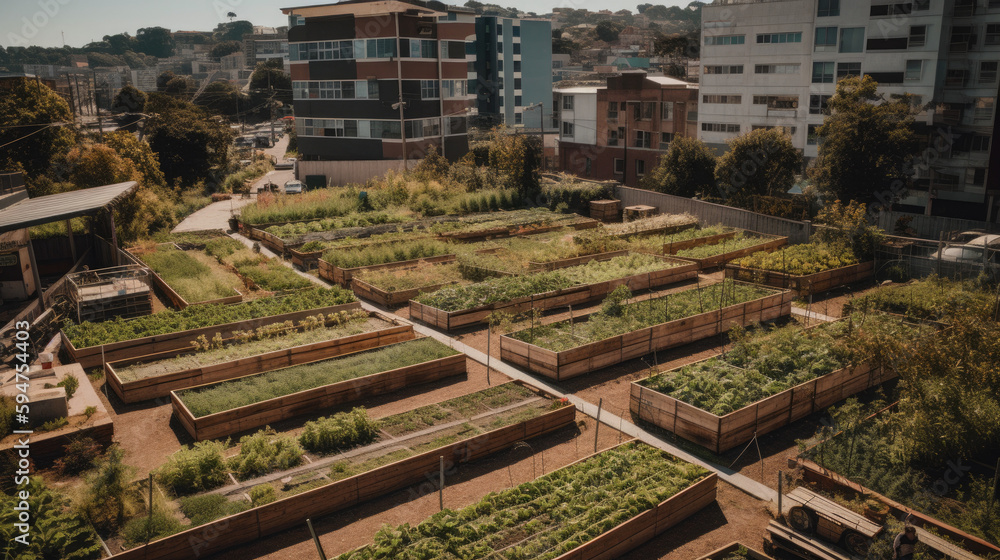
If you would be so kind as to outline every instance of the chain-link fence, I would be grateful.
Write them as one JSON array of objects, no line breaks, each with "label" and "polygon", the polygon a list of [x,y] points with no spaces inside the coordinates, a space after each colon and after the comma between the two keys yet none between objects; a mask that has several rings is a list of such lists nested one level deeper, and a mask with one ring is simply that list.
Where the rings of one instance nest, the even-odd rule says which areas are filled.
[{"label": "chain-link fence", "polygon": [[1000,240],[992,245],[950,242],[892,236],[888,236],[886,241],[876,248],[875,261],[875,276],[878,281],[890,280],[899,282],[934,275],[956,279],[973,279],[985,275],[991,282],[1000,279]]}]

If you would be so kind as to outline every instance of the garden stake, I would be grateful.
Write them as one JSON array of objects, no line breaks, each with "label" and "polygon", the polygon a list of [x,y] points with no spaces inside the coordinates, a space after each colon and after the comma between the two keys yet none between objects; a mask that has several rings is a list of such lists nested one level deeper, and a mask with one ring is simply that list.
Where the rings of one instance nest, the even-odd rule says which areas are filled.
[{"label": "garden stake", "polygon": [[440,464],[439,475],[439,507],[443,512],[443,491],[445,475],[444,470],[444,459],[443,455],[439,457]]},{"label": "garden stake", "polygon": [[782,472],[780,469],[778,472],[778,492],[777,496],[778,504],[778,516],[780,517],[782,514],[782,509],[783,477]]},{"label": "garden stake", "polygon": [[603,403],[603,398],[600,398],[596,417],[595,429],[594,450],[595,454],[597,452],[598,442],[598,437],[601,411]]},{"label": "garden stake", "polygon": [[321,560],[328,560],[324,552],[321,544],[315,531],[310,518],[306,518],[306,523],[317,548],[318,553]]},{"label": "garden stake", "polygon": [[147,521],[147,534],[146,543],[148,544],[151,537],[152,524],[153,502],[153,476],[151,472],[148,479],[149,493],[149,513]]},{"label": "garden stake", "polygon": [[486,374],[487,382],[488,386],[491,386],[490,377],[490,342],[492,327],[492,325],[488,325],[487,341],[486,364]]}]

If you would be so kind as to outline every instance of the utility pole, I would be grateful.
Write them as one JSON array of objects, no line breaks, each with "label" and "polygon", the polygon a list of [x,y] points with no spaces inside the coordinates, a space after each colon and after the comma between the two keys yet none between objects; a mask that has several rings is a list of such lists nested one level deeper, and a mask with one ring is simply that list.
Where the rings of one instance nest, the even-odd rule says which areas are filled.
[{"label": "utility pole", "polygon": [[403,93],[402,89],[403,85],[401,62],[401,54],[398,50],[399,23],[399,14],[394,12],[396,36],[395,40],[397,48],[396,56],[397,66],[397,82],[399,98],[397,104],[399,112],[399,116],[401,132],[403,165],[403,170],[407,170],[408,157],[406,143],[406,136],[404,116],[404,109],[406,105],[403,99]]},{"label": "utility pole", "polygon": [[73,84],[67,75],[67,84],[69,93],[70,101],[70,105],[73,122],[75,125],[77,114],[77,108],[75,105],[73,89]]},{"label": "utility pole", "polygon": [[100,143],[103,144],[104,143],[103,128],[103,124],[100,111],[99,102],[99,93],[95,87],[94,93],[95,99],[95,108],[97,113],[97,117],[99,126],[99,133]]}]

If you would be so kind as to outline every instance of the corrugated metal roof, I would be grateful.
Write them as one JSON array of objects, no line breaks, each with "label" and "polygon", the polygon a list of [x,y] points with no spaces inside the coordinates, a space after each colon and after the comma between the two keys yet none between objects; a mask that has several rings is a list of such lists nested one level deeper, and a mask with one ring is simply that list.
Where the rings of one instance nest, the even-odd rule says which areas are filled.
[{"label": "corrugated metal roof", "polygon": [[138,185],[135,181],[121,183],[90,188],[27,199],[4,209],[0,210],[0,233],[92,214],[99,210],[117,202],[135,190]]}]

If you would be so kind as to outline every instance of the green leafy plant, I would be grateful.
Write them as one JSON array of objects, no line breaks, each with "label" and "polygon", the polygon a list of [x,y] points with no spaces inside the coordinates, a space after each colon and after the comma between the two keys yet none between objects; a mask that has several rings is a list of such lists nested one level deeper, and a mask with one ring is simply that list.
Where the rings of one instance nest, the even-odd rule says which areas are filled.
[{"label": "green leafy plant", "polygon": [[315,453],[328,453],[338,450],[371,443],[378,437],[380,423],[371,419],[364,408],[355,408],[350,412],[338,413],[329,417],[321,417],[316,420],[307,422],[302,433],[299,437],[300,444],[306,449]]},{"label": "green leafy plant", "polygon": [[95,560],[102,557],[102,547],[95,531],[85,517],[69,508],[69,500],[58,491],[48,488],[40,477],[31,477],[27,485],[19,489],[28,492],[28,510],[31,514],[28,545],[13,540],[21,533],[14,525],[23,521],[19,519],[19,513],[15,508],[21,500],[17,497],[0,492],[0,553],[5,559],[18,560],[58,559],[63,560]]},{"label": "green leafy plant", "polygon": [[171,287],[189,303],[214,300],[239,295],[235,289],[242,286],[240,280],[231,273],[217,267],[213,267],[197,258],[195,250],[191,252],[180,250],[174,245],[156,245],[151,243],[133,249],[133,252]]},{"label": "green leafy plant", "polygon": [[275,490],[273,486],[269,484],[262,484],[254,487],[250,490],[249,494],[252,506],[256,507],[276,501],[277,498]]},{"label": "green leafy plant", "polygon": [[181,495],[208,490],[223,485],[226,481],[226,463],[224,457],[225,444],[215,441],[204,441],[181,447],[181,449],[169,456],[168,461],[154,472],[159,482],[172,489],[176,493]]},{"label": "green leafy plant", "polygon": [[55,460],[53,464],[54,469],[62,475],[67,476],[76,475],[93,467],[95,462],[101,455],[103,447],[92,438],[86,437],[72,439],[67,445],[63,446],[63,456]]},{"label": "green leafy plant", "polygon": [[120,533],[127,547],[133,547],[177,533],[184,529],[180,521],[168,512],[158,508],[154,508],[152,516],[139,516],[127,522]]},{"label": "green leafy plant", "polygon": [[265,474],[277,470],[285,470],[301,463],[304,452],[296,440],[291,436],[277,433],[268,427],[251,435],[245,436],[240,439],[240,453],[229,460],[228,466],[240,480],[244,480]]},{"label": "green leafy plant", "polygon": [[859,263],[849,246],[837,244],[828,244],[814,242],[804,244],[790,245],[773,252],[759,251],[748,256],[732,261],[739,267],[785,273],[791,275],[806,275],[851,265]]},{"label": "green leafy plant", "polygon": [[184,497],[178,500],[181,511],[190,521],[192,526],[199,526],[246,510],[253,506],[243,500],[231,501],[223,494],[207,494],[203,495]]}]

